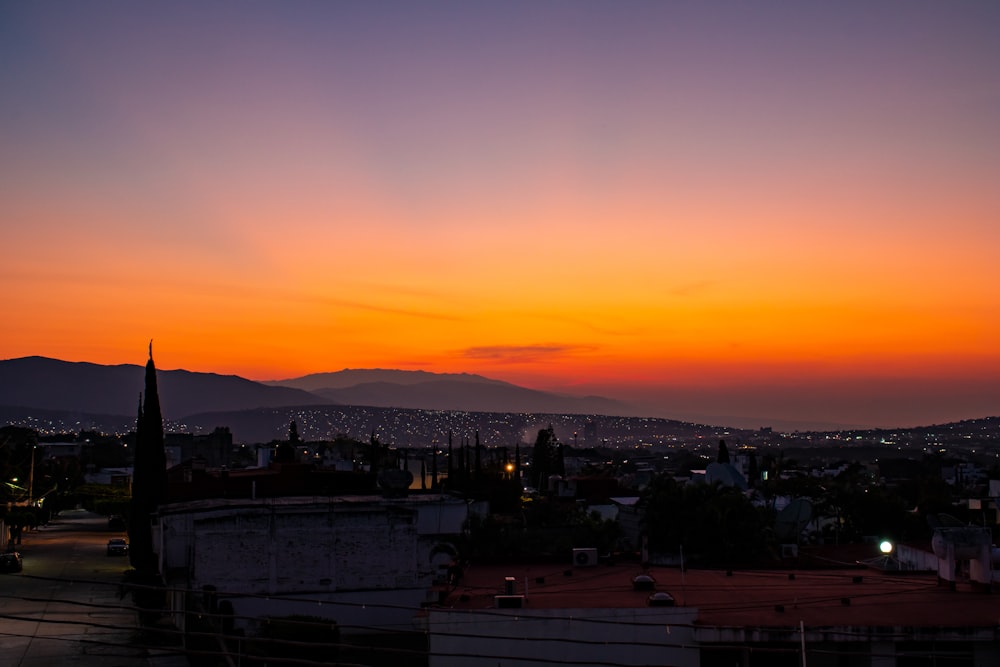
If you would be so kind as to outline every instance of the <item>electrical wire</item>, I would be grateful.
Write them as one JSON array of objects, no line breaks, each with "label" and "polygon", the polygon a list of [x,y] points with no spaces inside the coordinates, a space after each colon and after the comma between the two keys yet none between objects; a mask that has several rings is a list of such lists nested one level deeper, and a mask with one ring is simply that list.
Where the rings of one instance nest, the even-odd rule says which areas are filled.
[{"label": "electrical wire", "polygon": [[[236,600],[243,599],[315,604],[317,608],[328,606],[362,609],[368,608],[411,612],[415,614],[428,612],[436,609],[454,614],[465,613],[502,619],[509,618],[513,613],[526,622],[556,620],[597,624],[648,627],[660,627],[665,624],[660,619],[653,621],[621,620],[581,615],[548,614],[543,617],[532,615],[530,610],[516,614],[516,610],[488,608],[469,610],[429,605],[420,607],[382,602],[363,602],[322,600],[308,597],[221,591],[215,590],[210,594],[218,600]],[[147,591],[161,593],[167,590],[200,597],[205,595],[205,591],[178,587],[165,588],[132,583],[118,584],[88,580],[22,575],[26,578],[63,583],[113,586],[122,591]],[[937,588],[936,584],[926,583],[889,592],[881,591],[851,594],[850,598],[882,598],[885,604],[898,604],[898,600],[893,600],[888,597],[917,593]],[[803,597],[791,595],[786,599],[778,598],[767,603],[806,607],[826,603],[838,602],[845,596],[837,595]],[[698,607],[674,607],[669,609],[677,611],[688,609],[700,611],[704,610],[734,612],[755,611],[761,608],[760,602],[726,605],[702,605]],[[672,627],[705,628],[705,623],[679,623],[670,623]],[[106,608],[120,608],[114,605],[99,605],[66,600],[67,604],[102,606]],[[19,598],[27,601],[42,602],[50,599],[32,598]],[[720,627],[742,628],[751,626],[740,625],[736,626],[713,626]],[[751,629],[762,630],[769,626],[756,626]],[[493,591],[497,589],[481,588],[477,590]]]},{"label": "electrical wire", "polygon": [[[756,651],[775,650],[782,652],[797,652],[798,648],[764,647],[744,644],[660,642],[654,643],[648,642],[574,639],[554,637],[520,637],[508,635],[450,632],[424,633],[428,636],[510,642],[563,642],[586,645],[634,647],[638,646],[662,649],[716,650],[749,649]],[[697,624],[667,623],[638,623],[608,619],[594,619],[570,616],[546,616],[544,620],[557,620],[615,624],[633,626],[663,626],[692,629],[705,627]],[[112,605],[46,598],[9,596],[0,596],[9,599],[17,599],[30,602],[61,603],[87,608],[123,610],[134,612],[145,611],[141,608],[124,605]],[[323,646],[333,649],[355,648],[353,644],[341,643],[324,645],[310,642],[294,642],[272,638],[246,638],[238,641],[249,642],[266,642],[273,646],[306,647],[313,649]],[[425,651],[381,647],[368,649],[374,651],[395,651],[401,654],[421,655],[428,654],[443,657],[469,658],[474,657],[511,659],[510,655],[492,656],[484,654],[448,653],[440,651]],[[51,620],[0,614],[0,618],[33,622],[76,625],[92,628],[121,630],[120,626],[102,624],[91,621]],[[103,582],[24,575],[34,579],[74,584],[84,583],[118,587],[121,592],[123,585]],[[287,600],[302,602],[301,598],[264,595],[239,594],[231,597],[227,593],[216,591],[212,593],[221,598],[236,597],[272,600]],[[394,609],[404,609],[416,612],[422,611],[412,606],[362,603],[327,603],[348,607],[368,607]],[[184,636],[191,638],[203,637],[219,637],[217,633],[184,632],[176,630],[157,629],[160,634]],[[126,583],[125,588],[129,590],[153,590],[162,593],[166,589]],[[290,658],[280,658],[281,664],[328,664]],[[370,626],[336,624],[338,628],[372,631],[376,629]],[[838,655],[858,655],[857,651],[841,652],[813,647],[810,652],[821,651]],[[879,639],[897,638],[904,639],[913,635],[905,633],[878,634]],[[536,663],[553,664],[575,664],[560,660],[539,659],[536,655],[533,659]],[[202,596],[205,592],[189,589],[172,589],[189,595]],[[153,650],[171,650],[170,647],[137,645],[137,648]],[[315,622],[282,620],[287,624],[315,625]],[[491,610],[484,609],[471,612],[477,615],[493,615]],[[593,662],[589,664],[615,666],[625,663],[605,662]],[[209,652],[198,650],[199,655],[224,655],[224,652]],[[195,612],[184,612],[188,616],[200,617],[212,615]],[[255,617],[233,617],[242,620],[260,621]],[[868,637],[871,633],[857,632],[858,637]],[[14,636],[27,636],[0,632],[0,634]],[[320,607],[325,601],[315,600]],[[766,628],[743,628],[753,630],[762,630]],[[503,617],[510,619],[509,610]],[[483,621],[471,621],[470,624],[477,624]],[[526,621],[531,620],[530,616],[523,616]],[[912,590],[921,590],[927,587],[919,587]],[[874,593],[870,595],[886,595],[883,593]],[[838,636],[849,634],[837,632]],[[114,646],[118,644],[105,644]]]}]

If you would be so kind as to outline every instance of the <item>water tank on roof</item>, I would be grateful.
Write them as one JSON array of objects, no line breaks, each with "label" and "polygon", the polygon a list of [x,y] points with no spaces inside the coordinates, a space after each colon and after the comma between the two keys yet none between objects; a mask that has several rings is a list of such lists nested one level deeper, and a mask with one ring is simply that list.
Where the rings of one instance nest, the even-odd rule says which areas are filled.
[{"label": "water tank on roof", "polygon": [[932,547],[934,554],[940,558],[947,558],[949,547],[953,547],[954,557],[958,559],[970,559],[977,558],[980,554],[983,546],[991,543],[991,534],[989,529],[973,526],[965,526],[961,527],[944,527],[936,529],[932,539]]}]

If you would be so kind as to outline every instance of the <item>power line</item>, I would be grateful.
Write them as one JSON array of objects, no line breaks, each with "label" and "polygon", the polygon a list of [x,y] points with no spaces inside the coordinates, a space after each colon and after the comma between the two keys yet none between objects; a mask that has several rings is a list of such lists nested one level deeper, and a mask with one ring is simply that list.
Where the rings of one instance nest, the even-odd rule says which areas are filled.
[{"label": "power line", "polygon": [[[661,619],[654,621],[621,620],[581,616],[547,615],[543,617],[532,615],[529,610],[517,613],[511,610],[503,611],[490,609],[472,610],[461,610],[442,608],[441,611],[453,614],[466,614],[478,616],[491,616],[497,619],[510,620],[513,613],[515,622],[562,621],[572,623],[585,623],[639,627],[667,627],[691,629],[705,629],[704,624],[673,622]],[[286,597],[257,595],[242,595],[238,597],[313,603],[320,607],[324,605],[341,607],[402,609],[416,613],[430,611],[425,608],[418,608],[406,605],[310,600]],[[121,604],[114,605],[81,602],[73,600],[6,595],[0,597],[33,602],[68,604],[91,609],[103,609],[124,610],[132,612],[151,611],[149,609]],[[467,638],[524,640],[527,638],[491,634],[451,632],[434,635]],[[384,626],[353,625],[338,623],[338,627],[369,631],[384,630]],[[452,628],[460,623],[472,626],[490,622],[481,618],[472,618],[463,622],[449,621]],[[222,615],[191,611],[184,611],[186,616],[222,618]],[[204,595],[204,591],[176,588],[172,590],[199,597]],[[612,645],[620,643],[636,646],[636,642],[621,642],[598,640],[591,643],[599,645]],[[869,636],[867,632],[837,631],[839,636]],[[167,590],[161,587],[130,585],[134,590],[145,589],[160,592]],[[33,577],[41,580],[80,583],[76,578],[71,580],[45,577]],[[261,622],[258,617],[232,615],[233,619]],[[753,631],[772,629],[763,627],[741,625],[736,627]],[[908,637],[909,633],[879,633],[880,638],[891,636]],[[813,598],[806,602],[831,601],[836,598]],[[555,638],[538,638],[551,641],[577,641]],[[225,592],[214,592],[224,599],[228,597]],[[104,582],[88,582],[106,585],[114,585]],[[666,646],[661,641],[653,646]],[[735,609],[748,609],[748,607],[733,607]],[[56,623],[74,621],[46,621]],[[312,623],[304,620],[303,625]],[[98,623],[93,626],[101,627]]]},{"label": "power line", "polygon": [[[530,608],[520,612],[491,608],[469,610],[433,605],[414,606],[384,602],[362,602],[342,600],[326,600],[297,596],[246,593],[214,590],[210,593],[217,599],[237,600],[242,599],[291,602],[303,605],[315,605],[317,609],[328,606],[363,609],[367,608],[408,611],[415,614],[431,612],[437,610],[453,613],[468,613],[480,616],[494,616],[499,619],[509,618],[513,613],[526,622],[533,620],[558,620],[590,623],[602,625],[645,626],[662,627],[663,621],[626,621],[614,619],[576,615],[548,614],[543,617],[533,615]],[[179,587],[150,586],[134,583],[114,584],[100,581],[21,575],[27,578],[48,581],[76,584],[84,583],[118,587],[121,593],[141,590],[162,593],[168,590],[198,597],[204,596],[206,591]],[[917,584],[889,592],[882,591],[853,593],[849,598],[882,598],[885,604],[899,603],[890,597],[916,593],[936,588],[934,583]],[[842,600],[844,596],[838,594],[803,597],[789,595],[787,599],[776,598],[772,603],[806,607]],[[735,612],[760,610],[760,602],[749,602],[742,604],[720,605],[704,605],[697,607],[673,607],[674,610],[709,611],[724,611]],[[705,623],[669,623],[675,627],[705,628]],[[117,609],[117,605],[98,605],[67,600],[67,604],[102,606]],[[20,598],[29,601],[43,602],[50,599]],[[754,627],[741,625],[728,627]],[[495,590],[488,588],[479,588],[479,590]]]}]

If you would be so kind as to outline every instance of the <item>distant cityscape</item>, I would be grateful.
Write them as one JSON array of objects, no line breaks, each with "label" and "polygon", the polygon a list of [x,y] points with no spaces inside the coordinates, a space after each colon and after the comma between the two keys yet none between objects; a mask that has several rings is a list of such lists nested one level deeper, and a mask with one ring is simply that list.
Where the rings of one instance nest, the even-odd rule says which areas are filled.
[{"label": "distant cityscape", "polygon": [[[712,451],[721,437],[740,445],[794,449],[832,448],[847,456],[852,451],[864,451],[865,455],[889,457],[917,457],[927,454],[947,454],[987,467],[1000,458],[1000,416],[913,428],[783,432],[764,427],[754,430],[688,423],[665,419],[598,415],[471,412],[352,406],[314,406],[295,408],[270,408],[220,415],[217,422],[164,421],[167,434],[205,434],[220,426],[249,437],[233,438],[241,445],[263,444],[285,437],[289,423],[295,421],[303,441],[330,441],[342,436],[366,441],[373,433],[380,441],[398,448],[424,448],[444,446],[450,433],[457,439],[478,433],[484,447],[509,447],[533,443],[538,430],[551,425],[561,442],[571,447],[668,454],[677,448]],[[71,417],[59,412],[0,407],[0,422],[35,430],[42,440],[71,439],[84,432],[124,438],[135,429],[135,422],[124,418],[77,415]]]},{"label": "distant cityscape", "polygon": [[[285,405],[209,411],[178,420],[162,418],[160,401],[179,386],[160,382],[150,355],[140,393],[132,375],[101,382],[102,392],[114,394],[120,381],[141,398],[135,418],[44,407],[0,407],[0,465],[4,480],[0,531],[7,537],[6,562],[31,573],[36,531],[65,515],[84,522],[107,516],[107,556],[127,554],[131,568],[122,571],[121,594],[130,593],[139,626],[169,627],[184,643],[156,645],[192,665],[297,663],[447,667],[537,664],[637,667],[652,664],[758,667],[810,665],[860,667],[913,667],[934,664],[977,667],[1000,660],[991,595],[999,587],[1000,416],[916,428],[789,432],[771,428],[739,429],[667,419],[554,412],[498,412],[345,405]],[[61,394],[85,400],[95,387],[64,380]],[[525,621],[534,627],[532,645],[524,645]],[[200,659],[210,648],[221,662]]]},{"label": "distant cityscape", "polygon": [[1000,2],[754,2],[642,1],[302,2],[3,2],[0,6],[0,198],[4,253],[0,375],[0,667],[1000,667]]}]

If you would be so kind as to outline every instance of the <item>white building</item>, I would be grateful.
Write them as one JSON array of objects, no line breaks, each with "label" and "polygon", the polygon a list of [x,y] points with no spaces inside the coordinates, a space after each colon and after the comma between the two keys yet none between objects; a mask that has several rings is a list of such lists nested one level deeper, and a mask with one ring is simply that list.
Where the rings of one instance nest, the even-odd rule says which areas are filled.
[{"label": "white building", "polygon": [[444,578],[456,552],[449,541],[460,532],[468,513],[466,502],[442,495],[416,495],[390,499],[374,496],[294,497],[254,499],[211,499],[169,504],[160,508],[154,540],[164,581],[172,592],[170,606],[178,626],[183,628],[183,613],[195,592],[214,590],[213,602],[232,604],[235,626],[255,635],[254,618],[300,614],[330,618],[348,633],[353,626],[378,626],[411,629],[414,612],[432,596],[432,586]]}]

